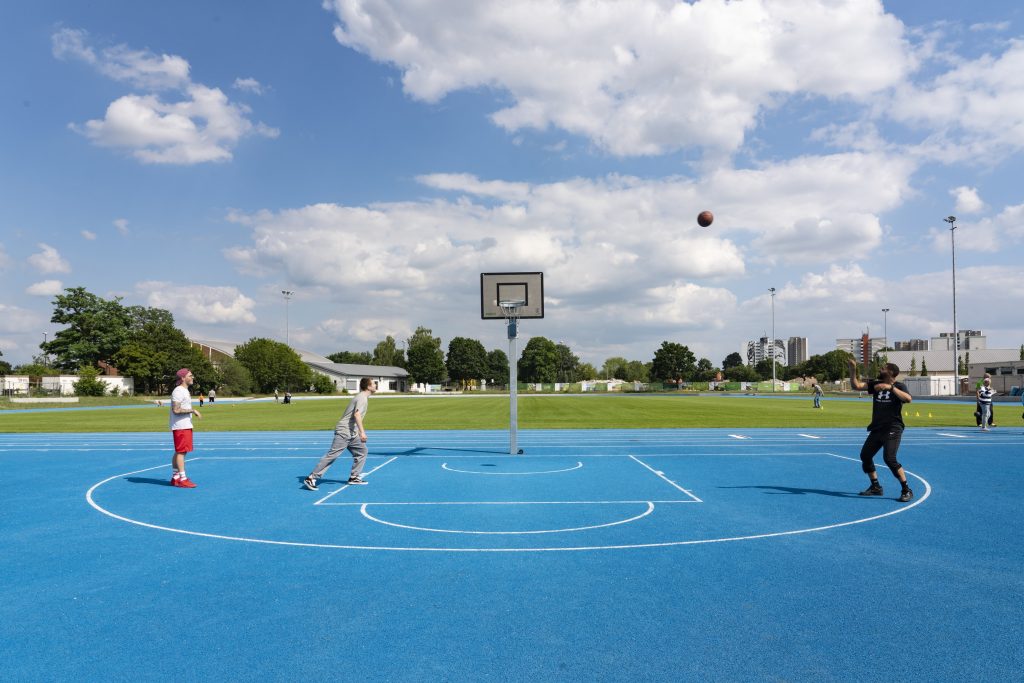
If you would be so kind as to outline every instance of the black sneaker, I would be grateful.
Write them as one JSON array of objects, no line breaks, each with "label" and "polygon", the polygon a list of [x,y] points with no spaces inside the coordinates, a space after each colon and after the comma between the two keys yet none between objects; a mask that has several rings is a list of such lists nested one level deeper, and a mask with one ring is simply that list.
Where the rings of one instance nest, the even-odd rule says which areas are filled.
[{"label": "black sneaker", "polygon": [[311,476],[303,480],[303,485],[307,490],[314,491],[318,491],[317,483],[316,479]]},{"label": "black sneaker", "polygon": [[350,485],[366,485],[368,482],[361,478],[350,478],[347,483]]},{"label": "black sneaker", "polygon": [[914,494],[912,490],[906,487],[902,492],[899,498],[899,502],[908,502],[912,499]]},{"label": "black sneaker", "polygon": [[858,494],[861,496],[883,496],[883,489],[881,485],[877,483],[873,483],[873,484],[863,491]]}]

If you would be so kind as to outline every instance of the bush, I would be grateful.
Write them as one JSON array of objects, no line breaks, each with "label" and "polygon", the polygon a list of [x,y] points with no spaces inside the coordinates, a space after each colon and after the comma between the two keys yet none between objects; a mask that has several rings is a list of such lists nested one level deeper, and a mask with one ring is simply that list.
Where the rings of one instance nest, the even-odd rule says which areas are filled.
[{"label": "bush", "polygon": [[72,385],[77,396],[104,396],[107,389],[106,385],[102,381],[98,380],[99,372],[95,367],[84,366],[79,369],[79,380]]},{"label": "bush", "polygon": [[312,386],[314,391],[319,394],[333,394],[335,388],[332,380],[328,376],[318,373],[314,373]]}]

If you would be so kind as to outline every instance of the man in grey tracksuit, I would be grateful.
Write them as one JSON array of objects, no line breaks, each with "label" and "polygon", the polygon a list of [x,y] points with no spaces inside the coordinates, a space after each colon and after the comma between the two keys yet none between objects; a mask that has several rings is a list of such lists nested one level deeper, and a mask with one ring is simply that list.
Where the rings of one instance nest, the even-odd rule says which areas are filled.
[{"label": "man in grey tracksuit", "polygon": [[336,426],[332,445],[303,483],[305,488],[315,491],[319,480],[343,452],[347,449],[352,453],[353,463],[348,481],[348,485],[363,485],[367,483],[361,476],[367,454],[367,436],[363,423],[368,407],[368,398],[377,391],[377,382],[371,378],[365,377],[360,380],[360,391],[350,402]]}]

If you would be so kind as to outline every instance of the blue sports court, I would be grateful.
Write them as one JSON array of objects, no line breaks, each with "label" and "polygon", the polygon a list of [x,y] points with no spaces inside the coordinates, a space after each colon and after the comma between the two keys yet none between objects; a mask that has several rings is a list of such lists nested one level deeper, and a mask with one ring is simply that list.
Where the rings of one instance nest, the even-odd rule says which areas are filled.
[{"label": "blue sports court", "polygon": [[371,431],[365,487],[346,486],[349,458],[341,457],[314,493],[300,483],[329,445],[330,432],[198,433],[188,469],[199,489],[170,488],[168,434],[0,435],[0,455],[7,485],[3,518],[2,668],[6,680],[816,680],[1021,680],[1024,650],[1019,491],[1024,483],[1024,429],[1002,427],[986,434],[964,429],[907,429],[900,454],[916,498],[900,505],[899,487],[877,456],[884,498],[856,496],[866,483],[858,458],[863,429],[519,431],[520,456],[509,456],[507,431]]}]

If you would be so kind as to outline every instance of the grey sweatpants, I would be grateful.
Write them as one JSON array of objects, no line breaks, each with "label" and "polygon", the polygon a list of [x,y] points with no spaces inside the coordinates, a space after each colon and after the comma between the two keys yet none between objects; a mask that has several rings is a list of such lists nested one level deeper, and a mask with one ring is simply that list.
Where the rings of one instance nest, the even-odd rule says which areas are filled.
[{"label": "grey sweatpants", "polygon": [[992,407],[992,403],[981,403],[981,427],[988,430]]},{"label": "grey sweatpants", "polygon": [[367,447],[365,442],[361,441],[358,435],[353,435],[346,431],[335,431],[333,441],[329,450],[321,459],[313,470],[310,476],[318,479],[322,477],[335,461],[347,448],[352,453],[353,461],[350,478],[358,478],[362,472],[367,454]]}]

